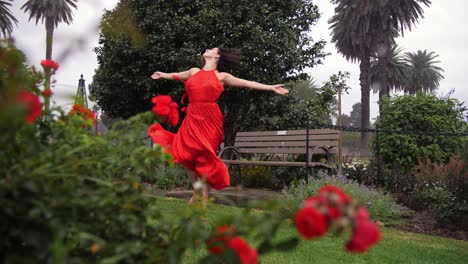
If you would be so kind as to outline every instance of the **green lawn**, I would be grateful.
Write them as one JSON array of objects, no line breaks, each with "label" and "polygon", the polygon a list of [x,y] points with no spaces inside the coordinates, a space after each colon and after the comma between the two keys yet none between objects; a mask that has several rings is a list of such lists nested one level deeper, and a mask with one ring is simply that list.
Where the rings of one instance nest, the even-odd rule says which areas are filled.
[{"label": "green lawn", "polygon": [[[468,242],[425,235],[405,232],[389,228],[383,228],[382,241],[367,254],[350,254],[343,250],[343,245],[346,239],[328,236],[316,241],[302,241],[298,247],[292,252],[286,253],[280,253],[276,252],[260,256],[260,263],[399,263],[403,264],[410,263],[468,263]],[[177,199],[163,198],[158,198],[158,202],[165,217],[173,218],[179,210],[186,208],[186,201]],[[209,218],[214,220],[219,217],[237,212],[243,209],[228,206],[212,205],[209,208]],[[193,254],[189,252],[185,258],[185,263],[197,263],[197,258],[207,253],[205,249],[201,249]],[[295,230],[291,227],[285,227],[278,234],[279,237],[290,237]]]}]

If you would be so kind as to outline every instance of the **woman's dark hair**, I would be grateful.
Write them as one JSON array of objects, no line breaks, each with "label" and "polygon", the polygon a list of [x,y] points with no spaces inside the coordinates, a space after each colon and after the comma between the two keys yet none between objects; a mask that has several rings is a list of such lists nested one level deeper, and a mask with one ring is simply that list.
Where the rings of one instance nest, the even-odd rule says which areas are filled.
[{"label": "woman's dark hair", "polygon": [[218,70],[221,71],[225,71],[229,72],[238,69],[240,61],[240,50],[234,48],[230,48],[218,47],[220,56],[218,64]]}]

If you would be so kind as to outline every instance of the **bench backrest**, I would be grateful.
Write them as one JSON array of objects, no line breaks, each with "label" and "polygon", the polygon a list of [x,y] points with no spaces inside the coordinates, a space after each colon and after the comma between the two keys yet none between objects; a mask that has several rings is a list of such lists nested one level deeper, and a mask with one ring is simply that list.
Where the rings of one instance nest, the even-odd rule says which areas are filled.
[{"label": "bench backrest", "polygon": [[[282,131],[272,131],[250,132],[237,132],[234,146],[237,147],[240,153],[276,154],[302,154],[306,153],[306,142],[307,130],[286,130]],[[338,147],[339,131],[331,129],[309,129],[309,151],[316,153],[322,151],[315,151],[321,148],[330,149]]]}]

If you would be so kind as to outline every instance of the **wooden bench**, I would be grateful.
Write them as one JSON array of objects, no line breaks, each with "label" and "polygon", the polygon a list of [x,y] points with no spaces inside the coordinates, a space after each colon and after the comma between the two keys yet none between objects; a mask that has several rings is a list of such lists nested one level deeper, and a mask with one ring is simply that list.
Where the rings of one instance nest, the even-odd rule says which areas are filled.
[{"label": "wooden bench", "polygon": [[[336,154],[339,144],[339,131],[331,129],[313,129],[305,130],[264,131],[258,132],[237,132],[234,146],[225,147],[218,153],[219,157],[223,157],[225,151],[231,151],[230,157],[222,160],[227,166],[234,165],[238,166],[240,177],[240,166],[245,165],[270,166],[291,167],[305,167],[308,174],[310,168],[319,166],[328,169],[330,173],[334,167],[333,162],[333,155]],[[312,161],[313,155],[319,153],[327,155],[326,162]]]}]

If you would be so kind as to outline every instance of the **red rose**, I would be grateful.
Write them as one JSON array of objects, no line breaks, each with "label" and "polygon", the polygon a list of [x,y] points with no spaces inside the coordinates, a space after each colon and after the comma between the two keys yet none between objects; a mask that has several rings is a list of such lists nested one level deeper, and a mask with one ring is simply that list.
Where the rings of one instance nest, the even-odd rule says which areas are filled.
[{"label": "red rose", "polygon": [[179,115],[178,106],[176,102],[171,102],[169,106],[170,108],[169,117],[168,115],[169,122],[172,126],[176,126],[178,124],[179,120]]},{"label": "red rose", "polygon": [[46,68],[57,70],[59,68],[59,64],[52,60],[42,60],[41,63],[42,66]]},{"label": "red rose", "polygon": [[370,216],[368,210],[363,207],[359,207],[356,214],[356,220],[359,221],[365,221],[369,220]]},{"label": "red rose", "polygon": [[74,105],[73,105],[72,109],[69,113],[68,115],[72,115],[76,114],[80,116],[84,119],[87,120],[91,120],[93,124],[96,122],[96,116],[94,112],[81,105],[77,104],[76,104]]},{"label": "red rose", "polygon": [[327,201],[331,201],[333,205],[334,204],[340,206],[351,201],[351,199],[343,190],[336,186],[330,185],[326,185],[328,186],[323,186],[319,191],[319,197],[320,197]]},{"label": "red rose", "polygon": [[94,112],[90,110],[89,111],[89,119],[91,119],[93,123],[93,125],[96,121],[96,116],[95,112]]},{"label": "red rose", "polygon": [[26,116],[25,118],[26,122],[32,124],[35,120],[41,116],[42,112],[42,105],[39,100],[38,96],[35,95],[28,91],[24,90],[22,91],[21,91],[17,94],[16,99],[17,103],[20,104],[24,105],[26,109]]},{"label": "red rose", "polygon": [[331,206],[328,206],[327,209],[327,217],[330,221],[334,221],[341,217],[341,213],[339,209],[335,207]]},{"label": "red rose", "polygon": [[322,202],[319,197],[314,196],[310,196],[312,197],[309,197],[303,201],[303,207],[318,208],[321,203],[322,205]]},{"label": "red rose", "polygon": [[325,234],[327,230],[326,220],[324,216],[317,210],[313,208],[301,208],[297,213],[295,219],[295,223],[297,231],[306,239],[312,239],[316,237],[319,237]]},{"label": "red rose", "polygon": [[50,97],[53,93],[51,89],[49,88],[45,89],[44,91],[42,91],[41,95],[44,97]]},{"label": "red rose", "polygon": [[228,242],[228,247],[230,248],[237,253],[239,257],[242,264],[255,264],[258,262],[258,258],[256,250],[248,245],[248,244],[245,240],[238,236],[233,238]]},{"label": "red rose", "polygon": [[217,235],[209,240],[207,242],[207,246],[209,250],[210,253],[215,254],[221,254],[229,241],[236,233],[236,231],[234,227],[230,226],[219,226],[217,230]]},{"label": "red rose", "polygon": [[380,233],[378,229],[376,224],[370,221],[360,221],[357,225],[353,231],[352,239],[348,241],[345,246],[349,252],[353,252],[362,253],[366,251],[380,240]]}]

